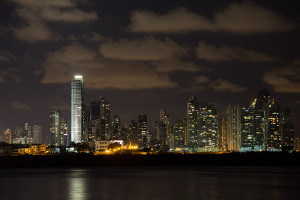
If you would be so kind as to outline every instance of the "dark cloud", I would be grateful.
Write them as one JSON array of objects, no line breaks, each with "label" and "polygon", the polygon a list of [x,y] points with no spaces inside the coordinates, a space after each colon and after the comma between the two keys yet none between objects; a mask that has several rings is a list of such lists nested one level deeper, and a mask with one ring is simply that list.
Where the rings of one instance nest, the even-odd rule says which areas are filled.
[{"label": "dark cloud", "polygon": [[140,61],[149,60],[167,60],[177,56],[181,56],[187,54],[187,49],[180,46],[173,41],[167,38],[164,40],[156,39],[153,37],[147,37],[143,39],[127,40],[129,39],[121,39],[117,41],[111,41],[103,43],[100,47],[100,51],[103,56],[110,59],[134,60],[142,60]]},{"label": "dark cloud", "polygon": [[273,70],[269,72],[266,72],[264,76],[263,77],[263,81],[273,87],[274,91],[284,93],[300,93],[300,69],[299,65],[297,66],[289,66],[276,69]]},{"label": "dark cloud", "polygon": [[131,18],[132,24],[127,28],[133,32],[146,32],[144,33],[153,32],[159,32],[168,33],[172,32],[181,33],[192,31],[204,30],[211,31],[215,29],[213,23],[209,20],[204,17],[190,11],[182,7],[175,10],[169,12],[165,14],[158,14],[151,11],[139,10],[133,11],[131,14]]},{"label": "dark cloud", "polygon": [[28,104],[17,101],[13,101],[11,104],[11,107],[16,110],[30,110],[31,109],[29,105]]},{"label": "dark cloud", "polygon": [[242,92],[246,90],[246,88],[237,84],[230,82],[232,81],[221,79],[219,79],[215,81],[211,83],[210,82],[210,87],[214,89],[215,91],[222,92]]},{"label": "dark cloud", "polygon": [[22,78],[19,73],[19,70],[15,68],[7,68],[9,69],[4,69],[0,71],[0,82],[10,81],[19,82]]},{"label": "dark cloud", "polygon": [[12,60],[15,59],[15,56],[11,53],[8,51],[4,50],[0,50],[0,62],[7,62]]},{"label": "dark cloud", "polygon": [[194,72],[201,71],[210,71],[210,69],[209,68],[202,65],[197,65],[192,62],[187,61],[183,61],[179,59],[175,58],[171,58],[173,59],[162,61],[156,61],[152,62],[152,64],[157,72],[162,72],[167,73],[165,72],[182,71]]},{"label": "dark cloud", "polygon": [[63,83],[70,82],[75,72],[76,73],[80,73],[87,77],[85,81],[85,87],[90,88],[106,88],[129,89],[140,89],[163,88],[175,87],[178,85],[169,79],[168,75],[159,75],[158,73],[141,62],[110,60],[104,60],[97,55],[96,51],[79,44],[73,44],[71,45],[65,46],[58,50],[52,53],[49,53],[44,66],[45,74],[41,81],[43,84],[58,83]]},{"label": "dark cloud", "polygon": [[197,84],[198,85],[199,84],[206,83],[211,81],[211,79],[205,76],[198,76],[194,78],[193,84]]},{"label": "dark cloud", "polygon": [[56,40],[60,39],[60,35],[49,28],[46,22],[66,22],[71,23],[86,22],[93,21],[98,19],[97,13],[93,11],[87,12],[81,10],[76,7],[75,1],[67,0],[63,1],[53,0],[45,0],[41,1],[37,0],[30,0],[26,1],[20,0],[12,0],[17,6],[15,11],[16,15],[20,17],[23,23],[15,27],[11,28],[16,38],[30,42]]},{"label": "dark cloud", "polygon": [[212,19],[205,17],[181,7],[175,10],[170,11],[164,14],[159,14],[152,11],[142,10],[136,10],[131,13],[131,20],[132,22],[128,29],[133,32],[140,32],[149,33],[153,32],[170,33],[181,33],[193,31],[224,31],[243,34],[254,33],[264,33],[286,31],[296,28],[298,24],[269,9],[263,7],[253,2],[245,1],[241,3],[233,3],[228,7],[222,10],[215,11]]},{"label": "dark cloud", "polygon": [[235,60],[240,61],[261,62],[276,61],[277,59],[273,57],[260,52],[258,52],[251,50],[246,49],[242,47],[240,47],[220,46],[220,47],[208,44],[203,41],[199,41],[197,49],[196,47],[196,54],[197,58],[206,60],[211,61],[230,61]]},{"label": "dark cloud", "polygon": [[202,75],[201,75],[194,78],[192,83],[191,83],[194,90],[197,90],[199,88],[202,90],[204,90],[208,88],[211,88],[218,92],[241,92],[246,90],[246,88],[235,83],[233,83],[229,80],[220,79],[214,80],[206,76]]}]

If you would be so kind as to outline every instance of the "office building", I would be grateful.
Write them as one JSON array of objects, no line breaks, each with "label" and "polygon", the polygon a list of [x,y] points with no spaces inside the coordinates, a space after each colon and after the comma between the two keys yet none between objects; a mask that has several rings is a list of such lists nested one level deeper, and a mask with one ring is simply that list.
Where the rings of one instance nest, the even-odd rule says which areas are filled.
[{"label": "office building", "polygon": [[216,152],[217,150],[217,146],[218,140],[217,142],[218,136],[217,138],[218,124],[218,120],[217,111],[213,104],[209,104],[206,102],[201,102],[199,108],[199,114],[200,118],[199,127],[199,140],[198,138],[199,144],[199,151],[202,152]]},{"label": "office building", "polygon": [[50,135],[51,140],[50,144],[55,146],[59,146],[66,145],[65,136],[66,138],[67,132],[67,125],[64,119],[61,114],[58,110],[55,110],[50,112]]},{"label": "office building", "polygon": [[148,132],[147,116],[146,115],[142,113],[138,118],[138,144],[139,148],[143,149],[144,148],[148,148],[149,146],[150,140],[150,136]]},{"label": "office building", "polygon": [[187,134],[188,140],[187,142],[189,147],[192,152],[198,152],[199,146],[199,103],[196,98],[195,96],[191,97],[187,104]]},{"label": "office building", "polygon": [[226,140],[227,138],[227,145],[228,151],[238,152],[240,151],[241,143],[241,107],[238,105],[230,105],[227,109],[226,113],[227,129],[226,133],[227,135]]},{"label": "office building", "polygon": [[73,80],[71,84],[71,142],[78,143],[82,143],[82,137],[83,129],[82,125],[83,107],[83,77],[80,75],[75,75]]}]

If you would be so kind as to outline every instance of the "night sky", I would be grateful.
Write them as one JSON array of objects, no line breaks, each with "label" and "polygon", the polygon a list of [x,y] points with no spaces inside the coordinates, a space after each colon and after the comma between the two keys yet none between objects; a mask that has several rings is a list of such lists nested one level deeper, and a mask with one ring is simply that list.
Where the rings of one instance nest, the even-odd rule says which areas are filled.
[{"label": "night sky", "polygon": [[49,131],[49,112],[54,109],[59,109],[67,120],[70,120],[70,84],[75,74],[83,74],[85,83],[85,103],[103,96],[111,103],[112,114],[120,115],[123,124],[135,119],[143,112],[147,115],[150,123],[159,118],[159,110],[164,107],[173,121],[186,115],[186,103],[191,96],[196,96],[199,101],[207,101],[216,105],[220,116],[224,116],[226,107],[230,104],[246,105],[259,89],[267,88],[271,94],[271,97],[279,100],[280,104],[291,108],[296,135],[300,135],[300,35],[299,27],[300,15],[297,1],[272,1],[268,0],[252,1],[233,1],[157,0],[146,1],[136,0],[124,1],[100,0],[0,0],[0,130],[8,128],[13,130],[18,126],[23,127],[25,122],[42,125],[44,138]]}]

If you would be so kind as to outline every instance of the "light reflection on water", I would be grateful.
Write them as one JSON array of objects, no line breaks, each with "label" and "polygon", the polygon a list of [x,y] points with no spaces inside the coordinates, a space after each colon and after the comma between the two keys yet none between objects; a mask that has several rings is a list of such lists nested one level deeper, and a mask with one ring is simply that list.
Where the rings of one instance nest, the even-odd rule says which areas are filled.
[{"label": "light reflection on water", "polygon": [[63,199],[78,200],[99,199],[104,200],[108,199],[112,200],[135,199],[165,199],[179,200],[186,199],[204,199],[208,200],[231,199],[288,199],[296,196],[300,196],[300,173],[299,169],[295,168],[257,167],[169,167],[147,168],[129,167],[125,168],[117,167],[111,168],[79,169],[22,169],[0,170],[0,200],[10,199],[14,200],[19,199]]},{"label": "light reflection on water", "polygon": [[86,175],[86,170],[70,170],[70,172],[68,176],[68,186],[69,184],[68,193],[68,199],[73,200],[85,200],[87,196],[87,192]]}]

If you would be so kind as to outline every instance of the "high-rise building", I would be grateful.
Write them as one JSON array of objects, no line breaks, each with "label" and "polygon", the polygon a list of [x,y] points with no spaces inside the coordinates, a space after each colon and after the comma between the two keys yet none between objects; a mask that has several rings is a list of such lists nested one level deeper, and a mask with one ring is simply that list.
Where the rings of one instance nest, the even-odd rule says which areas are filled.
[{"label": "high-rise building", "polygon": [[32,132],[33,134],[32,133],[33,137],[33,143],[36,144],[41,144],[42,142],[42,127],[37,125],[34,125],[33,128]]},{"label": "high-rise building", "polygon": [[174,148],[174,140],[172,140],[171,129],[171,120],[167,113],[164,109],[161,109],[160,112],[160,120],[158,124],[159,137],[160,145],[160,149],[164,151],[165,151],[169,150],[171,146]]},{"label": "high-rise building", "polygon": [[112,119],[112,135],[111,139],[114,140],[119,140],[121,136],[121,128],[120,121],[120,117],[119,117],[116,115],[114,115]]},{"label": "high-rise building", "polygon": [[187,106],[187,131],[188,141],[188,145],[191,150],[191,151],[196,152],[198,151],[199,143],[199,103],[195,97],[194,96],[188,101]]},{"label": "high-rise building", "polygon": [[267,109],[266,108],[265,123],[265,129],[266,135],[265,146],[267,151],[281,151],[282,149],[282,145],[281,147],[282,141],[281,143],[280,123],[280,106],[279,106],[277,101],[273,100],[269,105]]},{"label": "high-rise building", "polygon": [[31,144],[32,142],[32,128],[30,124],[29,123],[25,123],[24,129],[27,133],[27,140],[26,144]]},{"label": "high-rise building", "polygon": [[266,110],[270,102],[270,93],[265,89],[263,89],[258,92],[256,96],[252,99],[249,106],[253,108],[254,109],[253,114],[253,135],[255,139],[253,145],[254,152],[255,151],[261,151],[266,149],[266,143],[265,145],[266,139],[266,126],[267,128],[266,122],[267,124]]},{"label": "high-rise building", "polygon": [[227,132],[226,130],[227,135],[227,139],[228,151],[240,152],[241,142],[241,107],[238,105],[230,105],[227,109],[226,115],[227,121]]},{"label": "high-rise building", "polygon": [[92,132],[91,128],[90,124],[91,126],[90,117],[90,109],[89,105],[83,105],[82,120],[82,142],[87,143],[87,142],[91,142],[92,136],[91,137]]},{"label": "high-rise building", "polygon": [[103,98],[105,97],[101,97],[100,102],[100,134],[101,140],[110,140],[111,138],[111,120],[110,109],[110,105],[108,101]]},{"label": "high-rise building", "polygon": [[223,118],[219,120],[218,132],[219,142],[219,151],[224,152],[226,152],[228,148],[227,141],[227,122],[226,118]]},{"label": "high-rise building", "polygon": [[185,118],[180,118],[175,121],[174,130],[173,128],[174,136],[174,148],[180,148],[186,146],[185,141],[187,133],[187,123]]},{"label": "high-rise building", "polygon": [[200,151],[205,152],[216,152],[217,150],[217,139],[218,121],[217,110],[215,109],[213,104],[209,104],[206,102],[202,102],[200,103],[199,112],[200,117],[199,130],[199,140],[198,138],[199,143]]},{"label": "high-rise building", "polygon": [[83,77],[80,75],[75,75],[73,80],[71,84],[71,142],[78,143],[82,143],[82,137],[83,129],[82,125],[83,109]]},{"label": "high-rise building", "polygon": [[9,129],[5,129],[7,130],[4,130],[2,141],[7,143],[10,144],[12,143],[12,137],[11,130]]},{"label": "high-rise building", "polygon": [[[100,135],[100,102],[98,101],[91,101],[90,104],[89,109],[90,107],[90,123],[89,127],[91,132],[91,140],[93,143],[98,140],[101,140]],[[103,138],[102,139],[103,141]]]},{"label": "high-rise building", "polygon": [[146,115],[142,113],[138,118],[138,144],[139,148],[148,148],[149,146],[150,141],[150,137],[148,133],[147,117]]},{"label": "high-rise building", "polygon": [[254,110],[252,105],[245,107],[242,108],[241,120],[242,122],[241,145],[241,152],[245,152],[254,151],[254,144],[256,143],[256,139],[254,135],[254,129],[253,124],[254,126]]},{"label": "high-rise building", "polygon": [[289,108],[285,107],[281,107],[280,114],[280,126],[281,140],[283,149],[287,148],[289,150],[293,149],[294,143],[294,127],[291,123],[291,113]]},{"label": "high-rise building", "polygon": [[136,121],[134,120],[132,120],[129,125],[128,132],[128,145],[138,145],[138,125]]},{"label": "high-rise building", "polygon": [[67,125],[64,119],[61,114],[58,110],[55,110],[50,112],[50,130],[51,140],[50,144],[56,146],[60,146],[65,145],[65,141],[64,140],[67,133]]}]

